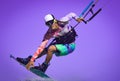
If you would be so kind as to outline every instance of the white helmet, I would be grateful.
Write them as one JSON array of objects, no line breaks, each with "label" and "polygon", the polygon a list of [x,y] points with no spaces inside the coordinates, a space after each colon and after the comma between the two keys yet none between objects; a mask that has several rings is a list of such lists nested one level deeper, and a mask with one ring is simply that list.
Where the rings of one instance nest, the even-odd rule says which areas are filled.
[{"label": "white helmet", "polygon": [[47,14],[44,19],[45,19],[45,22],[47,22],[55,19],[53,15],[51,14]]}]

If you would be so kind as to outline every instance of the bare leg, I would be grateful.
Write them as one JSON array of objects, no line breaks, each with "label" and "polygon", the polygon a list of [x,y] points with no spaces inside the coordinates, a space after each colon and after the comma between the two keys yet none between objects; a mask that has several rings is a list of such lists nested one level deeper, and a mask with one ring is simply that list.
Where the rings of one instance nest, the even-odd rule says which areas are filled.
[{"label": "bare leg", "polygon": [[52,58],[53,54],[56,50],[56,47],[53,45],[51,45],[48,49],[47,55],[45,61],[46,64],[50,64],[49,63]]},{"label": "bare leg", "polygon": [[43,64],[42,62],[42,65],[38,66],[36,66],[33,68],[43,71],[41,72],[45,72],[47,69],[49,65],[49,63],[52,58],[53,54],[56,50],[56,47],[53,45],[52,45],[48,48],[47,53],[40,54],[42,55],[40,57],[46,54],[47,55],[45,60]]}]

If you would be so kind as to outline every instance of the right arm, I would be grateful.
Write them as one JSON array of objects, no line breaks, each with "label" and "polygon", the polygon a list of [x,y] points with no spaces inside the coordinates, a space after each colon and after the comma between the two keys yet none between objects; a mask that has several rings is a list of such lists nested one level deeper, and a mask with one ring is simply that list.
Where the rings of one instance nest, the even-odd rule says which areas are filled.
[{"label": "right arm", "polygon": [[51,32],[48,30],[43,39],[42,43],[41,44],[36,51],[26,66],[27,69],[30,69],[31,66],[34,66],[34,62],[36,58],[40,55],[45,48],[49,40],[52,36]]},{"label": "right arm", "polygon": [[52,38],[52,35],[50,29],[48,29],[48,30],[44,36],[44,37],[41,44],[40,45],[36,51],[31,59],[31,61],[35,61],[35,60],[42,52],[46,46],[50,38]]}]

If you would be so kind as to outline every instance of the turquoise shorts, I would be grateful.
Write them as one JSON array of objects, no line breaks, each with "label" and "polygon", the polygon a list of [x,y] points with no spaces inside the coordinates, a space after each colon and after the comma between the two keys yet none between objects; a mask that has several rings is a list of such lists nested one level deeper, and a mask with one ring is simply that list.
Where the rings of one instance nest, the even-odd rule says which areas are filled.
[{"label": "turquoise shorts", "polygon": [[57,52],[55,52],[55,55],[58,56],[64,56],[69,54],[73,52],[74,51],[76,46],[75,43],[72,43],[68,44],[57,44],[55,45],[57,50]]}]

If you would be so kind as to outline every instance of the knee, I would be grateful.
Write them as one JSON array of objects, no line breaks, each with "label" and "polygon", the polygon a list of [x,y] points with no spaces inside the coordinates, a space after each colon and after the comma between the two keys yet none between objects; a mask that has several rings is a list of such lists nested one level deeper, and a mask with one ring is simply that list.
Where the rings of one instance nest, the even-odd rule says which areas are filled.
[{"label": "knee", "polygon": [[55,52],[56,51],[56,47],[53,45],[52,45],[48,48],[48,52]]}]

